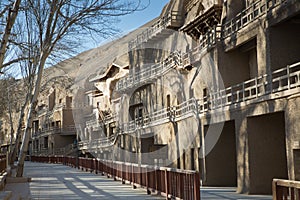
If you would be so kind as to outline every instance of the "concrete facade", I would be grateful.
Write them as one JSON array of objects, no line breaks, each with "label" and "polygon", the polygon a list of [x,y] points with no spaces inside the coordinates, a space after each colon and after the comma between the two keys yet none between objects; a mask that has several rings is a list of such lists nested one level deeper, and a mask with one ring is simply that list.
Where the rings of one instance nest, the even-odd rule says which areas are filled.
[{"label": "concrete facade", "polygon": [[[84,80],[82,86],[69,91],[67,87],[55,86],[45,91],[40,100],[32,136],[32,151],[38,153],[45,149],[52,150],[62,148],[79,138],[79,147],[83,155],[128,162],[132,162],[200,171],[203,186],[214,186],[237,187],[237,192],[253,194],[270,194],[272,178],[300,180],[300,65],[299,61],[300,2],[296,0],[204,0],[171,0],[162,11],[160,16],[139,29],[101,48],[80,55],[86,57],[86,70],[77,77],[78,81]],[[87,73],[93,68],[98,70],[96,74]]]},{"label": "concrete facade", "polygon": [[[104,146],[103,137],[98,139],[103,141],[88,147],[85,141],[81,141],[81,147],[84,151],[101,152],[94,155],[118,160],[159,165],[167,165],[183,169],[192,169],[201,171],[203,185],[212,186],[234,186],[239,193],[262,194],[271,194],[271,179],[279,178],[299,180],[299,133],[300,128],[299,89],[299,47],[297,34],[299,27],[300,5],[298,1],[237,1],[231,0],[223,1],[171,0],[162,12],[161,16],[146,30],[148,34],[145,39],[145,31],[130,42],[127,63],[128,75],[117,77],[115,87],[109,87],[112,94],[110,108],[114,116],[114,120],[107,118],[97,121],[105,127],[107,138]],[[108,79],[92,79],[95,84]],[[97,87],[101,92],[106,93],[105,89]],[[154,28],[158,23],[161,28]],[[154,149],[159,152],[151,154]],[[114,128],[109,128],[113,122]]]},{"label": "concrete facade", "polygon": [[64,79],[66,78],[61,78],[55,85],[55,81],[50,81],[49,84],[45,84],[44,87],[39,97],[37,109],[33,123],[33,128],[31,131],[31,141],[29,149],[30,154],[35,155],[57,155],[74,153],[72,150],[75,143],[77,143],[76,132],[75,125],[73,117],[73,95],[67,88],[70,83]]}]

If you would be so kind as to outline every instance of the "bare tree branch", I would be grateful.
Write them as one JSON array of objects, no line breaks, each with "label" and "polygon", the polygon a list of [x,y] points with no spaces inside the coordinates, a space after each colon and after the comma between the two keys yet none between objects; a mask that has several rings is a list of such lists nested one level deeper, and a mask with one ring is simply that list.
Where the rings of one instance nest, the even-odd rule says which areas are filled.
[{"label": "bare tree branch", "polygon": [[3,64],[5,56],[6,50],[10,35],[11,35],[11,31],[14,24],[19,11],[19,7],[21,2],[21,0],[16,0],[13,5],[12,9],[9,9],[8,17],[7,18],[7,22],[3,36],[1,41],[0,48],[0,72],[3,67]]}]

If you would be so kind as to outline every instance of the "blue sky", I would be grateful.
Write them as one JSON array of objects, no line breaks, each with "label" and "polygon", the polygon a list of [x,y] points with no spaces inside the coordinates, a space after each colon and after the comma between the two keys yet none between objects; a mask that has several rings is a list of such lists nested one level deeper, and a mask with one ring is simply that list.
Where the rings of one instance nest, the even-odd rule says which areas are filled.
[{"label": "blue sky", "polygon": [[[163,8],[170,0],[142,0],[142,4],[147,5],[149,6],[145,9],[141,11],[137,11],[132,14],[123,16],[119,18],[120,22],[114,25],[119,29],[121,30],[121,35],[123,35],[133,30],[138,28],[153,19],[159,16],[160,15]],[[110,41],[114,38],[106,40],[103,40],[98,44],[94,41],[87,42],[79,51],[83,51],[91,49],[100,46],[108,41]]]},{"label": "blue sky", "polygon": [[121,22],[116,25],[122,30],[122,31],[126,33],[139,27],[151,20],[159,16],[163,8],[169,1],[170,0],[143,0],[141,1],[145,4],[149,4],[147,3],[150,2],[149,6],[144,10],[142,11],[138,11],[132,14],[128,15],[125,16],[121,18]]}]

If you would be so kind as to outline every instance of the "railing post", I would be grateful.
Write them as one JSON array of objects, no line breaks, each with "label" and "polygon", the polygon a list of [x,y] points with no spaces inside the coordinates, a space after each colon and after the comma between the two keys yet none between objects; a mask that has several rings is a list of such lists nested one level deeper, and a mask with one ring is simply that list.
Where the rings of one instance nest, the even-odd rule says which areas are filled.
[{"label": "railing post", "polygon": [[273,179],[272,184],[272,190],[273,196],[273,200],[281,200],[281,198],[278,190],[277,181],[276,179]]},{"label": "railing post", "polygon": [[[256,76],[255,78],[255,85],[256,99],[258,96],[258,81]],[[251,89],[250,91],[250,96],[251,94]]]},{"label": "railing post", "polygon": [[165,173],[165,184],[166,196],[166,200],[170,199],[168,198],[169,192],[169,188],[168,184],[169,186],[168,179],[168,173],[166,168]]},{"label": "railing post", "polygon": [[194,199],[196,200],[200,200],[200,173],[198,172],[197,171],[194,175]]},{"label": "railing post", "polygon": [[291,66],[287,65],[287,77],[288,85],[288,89],[290,89],[290,67]]}]

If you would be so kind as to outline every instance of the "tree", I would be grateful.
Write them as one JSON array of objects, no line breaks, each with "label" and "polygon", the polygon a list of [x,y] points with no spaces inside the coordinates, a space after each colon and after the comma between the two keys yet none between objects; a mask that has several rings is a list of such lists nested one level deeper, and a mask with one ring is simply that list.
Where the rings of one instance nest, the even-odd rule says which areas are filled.
[{"label": "tree", "polygon": [[[9,64],[3,64],[4,62],[5,57],[7,54],[7,49],[10,37],[11,37],[12,33],[12,29],[15,23],[15,21],[19,12],[19,11],[21,0],[15,0],[15,2],[11,2],[7,1],[7,4],[3,4],[5,5],[0,7],[3,9],[1,9],[0,16],[2,18],[4,17],[6,12],[8,12],[4,30],[0,46],[0,73],[2,69],[3,68]],[[15,61],[10,61],[10,63],[17,62],[17,60]]]},{"label": "tree", "polygon": [[35,48],[38,49],[37,57],[34,61],[37,66],[37,73],[28,112],[26,125],[23,138],[17,165],[17,171],[16,176],[19,177],[23,175],[24,161],[28,148],[29,138],[29,134],[32,127],[33,115],[37,103],[37,99],[39,94],[44,67],[46,66],[46,62],[53,56],[60,54],[69,50],[77,45],[76,41],[81,41],[75,39],[88,34],[97,33],[98,36],[103,37],[108,37],[117,31],[112,25],[116,21],[117,17],[131,13],[142,8],[140,1],[112,0],[42,0],[38,1],[34,0],[26,0],[24,4],[24,18],[31,21],[34,25],[33,34],[36,38],[35,43]]}]

